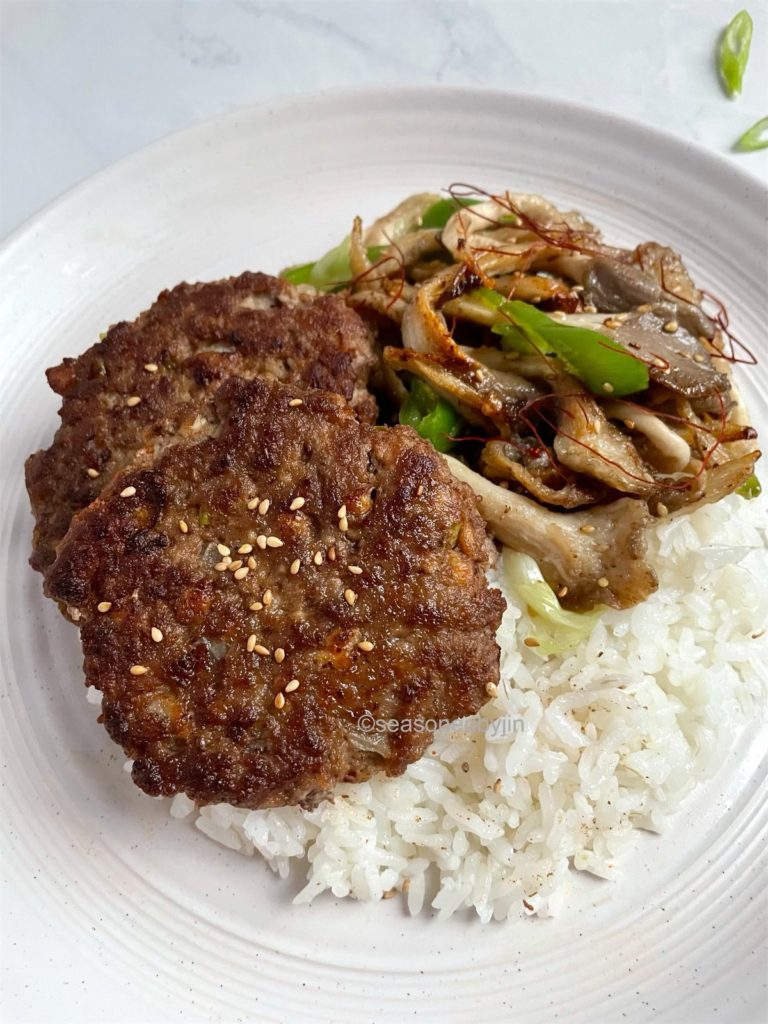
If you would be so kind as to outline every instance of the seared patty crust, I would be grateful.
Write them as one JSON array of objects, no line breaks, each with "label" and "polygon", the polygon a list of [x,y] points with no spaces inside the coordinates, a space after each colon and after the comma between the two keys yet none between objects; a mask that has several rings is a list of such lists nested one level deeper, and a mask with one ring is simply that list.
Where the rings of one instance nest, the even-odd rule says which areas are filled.
[{"label": "seared patty crust", "polygon": [[152,307],[132,322],[122,322],[112,327],[101,341],[76,358],[69,358],[46,372],[51,388],[62,397],[61,425],[50,448],[33,454],[26,463],[27,486],[36,521],[31,565],[43,573],[55,557],[55,548],[68,529],[73,514],[91,503],[115,474],[142,452],[152,456],[158,447],[195,432],[211,414],[213,393],[226,377],[266,375],[307,388],[320,388],[340,393],[366,422],[376,418],[376,403],[366,386],[376,359],[372,335],[361,319],[338,297],[308,295],[282,280],[259,273],[244,273],[238,277],[211,283],[183,284],[162,293]]},{"label": "seared patty crust", "polygon": [[[432,736],[417,723],[474,714],[488,699],[499,678],[499,650],[495,638],[505,601],[485,580],[490,544],[471,489],[455,481],[437,452],[408,427],[379,428],[360,423],[339,396],[259,380],[226,382],[217,395],[218,423],[203,440],[183,442],[161,452],[153,464],[120,473],[98,500],[76,516],[46,580],[48,594],[72,608],[81,625],[86,681],[103,692],[103,720],[111,736],[133,760],[133,780],[151,796],[184,793],[200,803],[226,802],[248,808],[317,803],[338,781],[360,781],[379,771],[396,776],[423,753]],[[389,723],[384,730],[370,724],[379,718]]]}]

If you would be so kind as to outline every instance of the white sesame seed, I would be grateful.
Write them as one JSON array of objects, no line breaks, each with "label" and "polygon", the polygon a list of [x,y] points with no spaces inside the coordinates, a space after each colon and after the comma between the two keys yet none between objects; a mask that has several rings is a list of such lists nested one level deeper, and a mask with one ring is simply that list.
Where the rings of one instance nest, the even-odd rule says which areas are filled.
[{"label": "white sesame seed", "polygon": [[344,592],[344,597],[346,601],[350,606],[354,605],[357,599],[357,595],[351,588],[347,588]]},{"label": "white sesame seed", "polygon": [[106,601],[101,601],[97,606],[97,611],[102,614],[108,612],[112,606],[112,602]]},{"label": "white sesame seed", "polygon": [[670,320],[663,325],[663,331],[666,333],[675,333],[678,329],[678,323],[674,320]]},{"label": "white sesame seed", "polygon": [[667,506],[660,502],[656,505],[656,512],[658,516],[664,516],[668,515],[669,511]]},{"label": "white sesame seed", "polygon": [[650,304],[642,304],[636,307],[636,312],[641,313],[646,313],[651,311],[652,307]]},{"label": "white sesame seed", "polygon": [[286,693],[290,693],[294,692],[298,689],[300,684],[298,679],[293,678],[285,687],[284,690]]},{"label": "white sesame seed", "polygon": [[228,564],[228,570],[234,573],[238,570],[244,565],[242,560],[231,561],[233,560],[227,556],[226,560]]},{"label": "white sesame seed", "polygon": [[228,567],[232,568],[232,564],[233,560],[232,560],[231,556],[223,556],[222,560]]},{"label": "white sesame seed", "polygon": [[280,692],[275,696],[274,700],[274,704],[277,709],[282,709],[285,705],[285,699],[284,694]]},{"label": "white sesame seed", "polygon": [[492,683],[487,683],[485,689],[487,694],[492,697],[497,695],[498,689],[496,685]]},{"label": "white sesame seed", "polygon": [[140,665],[132,665],[129,671],[131,675],[136,676],[140,676],[145,674],[148,672],[148,668],[144,666]]},{"label": "white sesame seed", "polygon": [[243,566],[234,572],[234,579],[239,580],[244,579],[248,574],[250,570],[247,566]]},{"label": "white sesame seed", "polygon": [[540,641],[536,638],[532,636],[528,636],[523,641],[525,645],[530,648],[540,647]]},{"label": "white sesame seed", "polygon": [[253,551],[253,547],[250,543],[245,543],[240,546],[237,550],[237,554],[249,554]]},{"label": "white sesame seed", "polygon": [[229,556],[231,553],[231,549],[227,546],[221,543],[217,544],[217,551],[223,556]]},{"label": "white sesame seed", "polygon": [[305,498],[301,497],[294,498],[289,507],[290,511],[296,511],[302,508],[305,504]]},{"label": "white sesame seed", "polygon": [[257,564],[256,559],[252,556],[250,556],[247,561],[247,565],[249,569],[255,569]]},{"label": "white sesame seed", "polygon": [[151,362],[144,364],[144,370],[150,373],[154,373],[158,371],[159,367],[156,363]]},{"label": "white sesame seed", "polygon": [[557,591],[557,598],[561,598],[565,597],[568,593],[569,589],[567,586],[563,585]]},{"label": "white sesame seed", "polygon": [[159,643],[163,641],[164,635],[160,629],[154,626],[150,630],[151,637],[154,642]]},{"label": "white sesame seed", "polygon": [[141,403],[141,398],[138,396],[130,396],[126,401],[126,405],[131,408],[136,406]]},{"label": "white sesame seed", "polygon": [[345,503],[337,510],[337,517],[340,519],[347,517],[347,509]]},{"label": "white sesame seed", "polygon": [[257,638],[256,634],[251,634],[248,638],[246,644],[246,648],[249,653],[253,652],[257,642]]},{"label": "white sesame seed", "polygon": [[95,479],[100,475],[98,470],[92,467],[87,469],[87,474],[90,478]]},{"label": "white sesame seed", "polygon": [[322,563],[323,559],[322,553],[320,551],[316,551],[313,557],[314,564],[318,566]]},{"label": "white sesame seed", "polygon": [[264,606],[262,602],[258,601],[253,601],[249,606],[250,611],[258,611],[262,610]]},{"label": "white sesame seed", "polygon": [[352,574],[357,575],[362,574],[363,570],[360,566],[354,565],[348,565],[348,569]]},{"label": "white sesame seed", "polygon": [[580,527],[580,532],[584,534],[591,534],[595,532],[595,526],[590,524],[585,524]]},{"label": "white sesame seed", "polygon": [[284,542],[275,536],[269,536],[266,540],[267,546],[273,548],[279,548],[284,546]]},{"label": "white sesame seed", "polygon": [[612,393],[614,390],[614,386],[610,382],[606,381],[602,385],[602,389],[607,393]]},{"label": "white sesame seed", "polygon": [[270,606],[273,602],[273,595],[271,589],[266,589],[262,597],[263,602],[266,607]]},{"label": "white sesame seed", "polygon": [[422,496],[424,492],[424,485],[420,483],[417,489],[417,496]]},{"label": "white sesame seed", "polygon": [[259,535],[256,539],[256,543],[258,547],[262,550],[266,549],[267,543],[267,539],[266,535]]},{"label": "white sesame seed", "polygon": [[597,313],[597,308],[592,304],[585,304],[584,308],[584,312],[589,313]]},{"label": "white sesame seed", "polygon": [[269,509],[270,505],[270,499],[263,499],[258,506],[258,511],[260,515],[265,515]]},{"label": "white sesame seed", "polygon": [[258,654],[262,656],[268,656],[270,652],[268,648],[261,644],[254,644],[253,650]]},{"label": "white sesame seed", "polygon": [[636,425],[635,421],[631,419],[624,419],[624,425],[630,430],[634,430]]},{"label": "white sesame seed", "polygon": [[285,658],[285,652],[283,648],[276,648],[274,652],[274,660],[279,664],[283,662]]},{"label": "white sesame seed", "polygon": [[369,641],[361,641],[356,645],[361,651],[368,652],[372,651],[374,648],[374,644]]},{"label": "white sesame seed", "polygon": [[339,527],[342,532],[347,532],[349,528],[349,524],[348,519],[345,517],[339,520]]},{"label": "white sesame seed", "polygon": [[664,359],[660,357],[656,357],[652,360],[652,364],[658,368],[665,370],[669,369],[668,365]]},{"label": "white sesame seed", "polygon": [[260,499],[257,497],[250,499],[247,503],[247,509],[252,511],[258,507]]},{"label": "white sesame seed", "polygon": [[295,575],[300,571],[301,565],[301,561],[297,558],[291,563],[290,570],[290,574]]},{"label": "white sesame seed", "polygon": [[335,546],[331,545],[327,551],[327,557],[329,561],[334,562],[337,555]]},{"label": "white sesame seed", "polygon": [[222,572],[226,571],[228,567],[228,563],[225,561],[221,561],[214,566],[216,571]]},{"label": "white sesame seed", "polygon": [[299,398],[295,398],[289,401],[289,407],[297,407],[303,405],[303,400]]},{"label": "white sesame seed", "polygon": [[136,493],[136,488],[133,486],[126,486],[120,493],[120,497],[126,498],[133,497]]},{"label": "white sesame seed", "polygon": [[183,534],[187,534],[189,530],[188,524],[183,519],[178,521],[178,525],[179,529]]},{"label": "white sesame seed", "polygon": [[609,580],[603,576],[597,580],[598,586],[602,588],[607,588],[609,585]]}]

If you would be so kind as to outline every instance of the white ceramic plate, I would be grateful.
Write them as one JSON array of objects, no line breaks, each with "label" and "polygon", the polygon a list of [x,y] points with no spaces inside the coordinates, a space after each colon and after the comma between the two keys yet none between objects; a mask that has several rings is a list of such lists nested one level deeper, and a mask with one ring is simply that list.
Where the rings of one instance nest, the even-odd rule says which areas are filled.
[{"label": "white ceramic plate", "polygon": [[[0,528],[3,791],[6,1019],[82,1021],[262,1020],[379,1022],[430,1021],[759,1020],[765,1015],[765,939],[768,794],[765,765],[766,731],[755,724],[716,779],[699,792],[665,838],[642,835],[618,885],[579,878],[562,918],[484,926],[467,914],[443,923],[406,917],[397,900],[371,906],[322,898],[309,908],[290,905],[297,883],[277,881],[264,865],[219,847],[133,787],[83,695],[76,633],[41,595],[40,580],[26,565],[32,527],[21,475],[24,456],[48,442],[56,425],[56,399],[46,387],[42,369],[87,347],[106,324],[136,315],[166,285],[254,269],[272,270],[322,253],[346,232],[353,215],[380,213],[408,192],[443,187],[454,181],[536,190],[588,213],[619,243],[654,237],[682,250],[697,279],[728,300],[736,331],[760,350],[765,334],[766,196],[761,184],[714,156],[650,129],[561,103],[501,94],[405,90],[296,100],[274,109],[245,110],[168,139],[112,167],[56,202],[8,242],[0,256],[2,351],[2,514]],[[741,377],[742,386],[764,430],[768,375],[765,365]]]}]

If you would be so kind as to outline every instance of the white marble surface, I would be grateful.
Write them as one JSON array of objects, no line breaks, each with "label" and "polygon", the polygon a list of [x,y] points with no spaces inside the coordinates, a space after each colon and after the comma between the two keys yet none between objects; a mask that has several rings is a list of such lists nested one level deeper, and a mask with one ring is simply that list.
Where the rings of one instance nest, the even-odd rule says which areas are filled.
[{"label": "white marble surface", "polygon": [[[742,5],[742,0],[337,0],[197,0],[2,0],[0,44],[0,238],[67,188],[149,141],[240,105],[261,103],[289,94],[335,88],[418,83],[482,86],[568,98],[623,114],[669,130],[726,155],[735,137],[768,111],[768,0],[747,0],[755,21],[755,38],[743,96],[735,102],[724,98],[714,71],[714,50],[720,29]],[[768,179],[768,150],[758,154],[728,156],[747,170]]]}]

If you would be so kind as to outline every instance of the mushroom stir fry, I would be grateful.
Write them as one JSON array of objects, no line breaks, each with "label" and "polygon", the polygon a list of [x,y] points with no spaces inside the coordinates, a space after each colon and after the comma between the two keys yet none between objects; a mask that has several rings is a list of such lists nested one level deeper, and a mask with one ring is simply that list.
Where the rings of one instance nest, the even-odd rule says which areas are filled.
[{"label": "mushroom stir fry", "polygon": [[606,245],[599,231],[578,212],[563,212],[541,196],[506,192],[497,196],[454,185],[447,199],[433,194],[413,195],[365,230],[359,217],[345,242],[317,262],[283,271],[290,280],[327,290],[344,288],[351,304],[377,322],[384,342],[384,379],[400,415],[445,454],[453,473],[472,487],[491,530],[501,543],[535,561],[534,573],[555,592],[564,615],[604,605],[622,608],[638,604],[656,588],[656,576],[646,557],[645,530],[653,518],[687,511],[736,491],[751,497],[759,488],[753,469],[760,454],[732,379],[732,363],[742,360],[724,308],[698,291],[677,252],[651,241],[630,250]]}]

